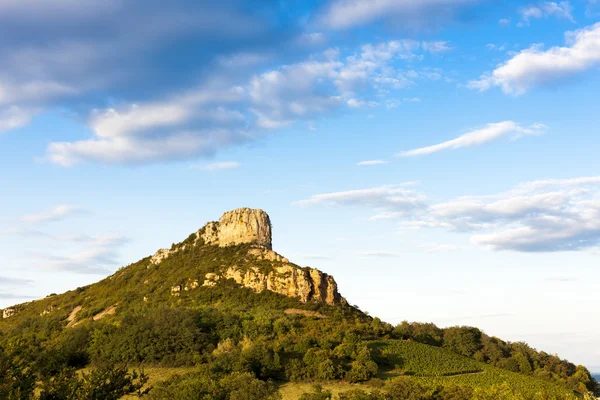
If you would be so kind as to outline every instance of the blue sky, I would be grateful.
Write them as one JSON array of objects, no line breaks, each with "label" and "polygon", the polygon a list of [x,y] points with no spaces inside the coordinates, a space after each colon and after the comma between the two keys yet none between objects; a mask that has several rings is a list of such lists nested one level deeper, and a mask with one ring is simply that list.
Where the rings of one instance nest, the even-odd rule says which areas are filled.
[{"label": "blue sky", "polygon": [[599,127],[600,59],[600,3],[593,0],[554,2],[500,2],[480,0],[277,1],[247,2],[150,1],[0,0],[0,183],[0,250],[4,258],[0,276],[0,307],[85,285],[185,237],[228,209],[246,206],[266,209],[274,222],[274,249],[300,264],[319,268],[335,275],[344,296],[353,304],[390,322],[430,320],[440,325],[474,325],[506,340],[522,340],[600,372],[599,299],[600,210]]}]

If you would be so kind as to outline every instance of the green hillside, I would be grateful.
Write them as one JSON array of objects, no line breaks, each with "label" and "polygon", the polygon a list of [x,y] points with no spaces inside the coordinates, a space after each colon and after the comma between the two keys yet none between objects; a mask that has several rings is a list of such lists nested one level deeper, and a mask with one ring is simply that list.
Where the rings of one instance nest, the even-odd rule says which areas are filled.
[{"label": "green hillside", "polygon": [[[0,321],[0,399],[67,399],[118,398],[128,393],[151,399],[262,399],[299,397],[315,383],[323,384],[323,391],[307,394],[304,398],[328,398],[328,387],[338,393],[351,389],[356,392],[340,396],[347,399],[401,399],[405,391],[422,394],[422,399],[511,398],[528,399],[572,399],[588,397],[596,385],[587,370],[545,353],[538,352],[521,343],[513,344],[489,337],[475,328],[461,327],[441,329],[431,324],[405,323],[393,326],[371,317],[341,301],[334,305],[313,301],[306,302],[268,290],[256,291],[224,278],[208,285],[204,285],[207,274],[223,275],[232,265],[239,271],[273,274],[285,267],[300,274],[307,271],[283,259],[264,260],[253,253],[251,243],[223,247],[202,242],[200,234],[193,234],[183,242],[173,245],[169,256],[156,263],[149,257],[121,269],[111,276],[95,284],[13,307],[14,315]],[[290,276],[275,277],[288,283]]]}]

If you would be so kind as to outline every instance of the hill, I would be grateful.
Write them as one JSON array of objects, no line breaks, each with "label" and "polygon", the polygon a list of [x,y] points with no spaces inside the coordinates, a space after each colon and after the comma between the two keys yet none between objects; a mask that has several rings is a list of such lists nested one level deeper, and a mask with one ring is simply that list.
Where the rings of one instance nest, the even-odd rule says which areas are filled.
[{"label": "hill", "polygon": [[[340,294],[334,278],[314,268],[300,267],[272,250],[270,217],[262,210],[240,209],[225,213],[218,222],[210,222],[188,238],[124,268],[96,284],[5,309],[0,324],[0,398],[27,398],[58,399],[119,398],[127,392],[154,399],[265,399],[294,396],[312,390],[302,398],[327,398],[329,386],[351,390],[339,398],[354,399],[455,399],[488,398],[561,399],[589,397],[596,384],[585,367],[577,366],[552,355],[536,351],[523,343],[507,343],[468,326],[440,329],[432,324],[406,323],[392,326],[351,307]],[[311,384],[320,383],[326,389],[313,391]],[[140,375],[131,369],[149,371]]]}]

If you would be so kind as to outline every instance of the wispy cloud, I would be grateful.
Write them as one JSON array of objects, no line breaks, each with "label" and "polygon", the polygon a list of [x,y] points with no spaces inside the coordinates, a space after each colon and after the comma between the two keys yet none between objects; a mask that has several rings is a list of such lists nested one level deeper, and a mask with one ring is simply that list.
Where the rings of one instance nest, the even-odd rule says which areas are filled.
[{"label": "wispy cloud", "polygon": [[299,121],[310,121],[345,108],[375,107],[390,104],[386,98],[391,90],[400,90],[421,81],[440,80],[444,71],[423,67],[402,68],[398,63],[421,60],[426,54],[446,52],[451,48],[446,42],[423,42],[406,39],[364,45],[344,57],[337,48],[310,55],[302,60],[268,69],[243,77],[233,74],[232,78],[220,76],[218,71],[206,78],[207,84],[181,92],[176,92],[160,100],[127,104],[93,111],[88,122],[94,137],[70,142],[53,142],[47,148],[47,160],[60,165],[70,166],[87,161],[117,164],[139,164],[210,157],[224,148],[250,143],[271,132],[289,127]]},{"label": "wispy cloud", "polygon": [[12,293],[0,292],[0,299],[5,300],[23,300],[36,298],[36,296],[25,295],[20,293],[16,294],[17,293]]},{"label": "wispy cloud", "polygon": [[390,162],[383,160],[368,160],[366,161],[362,161],[357,163],[356,165],[359,166],[370,166],[387,164]]},{"label": "wispy cloud", "polygon": [[118,249],[130,241],[129,239],[120,235],[101,235],[91,237],[85,236],[81,237],[75,236],[73,240],[83,247],[78,250],[65,255],[33,252],[31,254],[38,260],[41,267],[61,271],[84,274],[104,274],[111,273],[119,264]]},{"label": "wispy cloud", "polygon": [[314,195],[307,199],[295,202],[294,205],[305,206],[323,205],[336,207],[347,206],[363,206],[373,207],[383,212],[391,211],[397,213],[404,213],[424,206],[425,197],[414,190],[408,189],[402,185],[389,185],[366,189],[320,194]]},{"label": "wispy cloud", "polygon": [[491,123],[482,128],[473,130],[454,139],[450,140],[434,145],[401,152],[396,155],[400,157],[409,157],[426,155],[445,150],[477,146],[493,141],[505,136],[512,134],[516,137],[523,135],[537,134],[543,131],[546,127],[542,124],[535,124],[528,127],[524,127],[512,121],[504,121],[497,123]]},{"label": "wispy cloud", "polygon": [[193,168],[197,168],[206,171],[213,172],[221,170],[234,169],[238,168],[242,165],[238,162],[232,161],[226,161],[222,162],[218,162],[206,164],[192,166]]},{"label": "wispy cloud", "polygon": [[417,2],[410,0],[381,0],[374,2],[368,2],[360,0],[336,0],[331,3],[317,19],[322,26],[331,29],[347,29],[383,20],[393,20],[397,24],[410,28],[421,28],[430,29],[455,17],[464,7],[478,3],[478,0],[422,0]]},{"label": "wispy cloud", "polygon": [[[454,232],[467,232],[471,234],[471,242],[493,250],[508,250],[522,252],[541,252],[578,251],[596,248],[600,245],[600,177],[593,176],[570,179],[550,179],[523,183],[506,192],[488,196],[465,196],[442,202],[430,203],[425,194],[391,186],[377,187],[368,189],[320,194],[296,203],[302,205],[358,206],[373,209],[377,212],[371,219],[394,219],[400,221],[402,227],[416,229],[431,228],[442,229]],[[451,250],[447,247],[438,249]]]},{"label": "wispy cloud", "polygon": [[536,4],[532,4],[519,9],[519,13],[521,17],[521,21],[516,26],[524,26],[529,25],[531,20],[545,18],[552,16],[559,18],[566,19],[572,22],[575,22],[572,13],[572,6],[569,1],[554,2],[547,1]]},{"label": "wispy cloud", "polygon": [[52,222],[62,220],[68,217],[84,212],[82,208],[76,206],[70,205],[59,205],[44,212],[37,214],[31,214],[23,216],[22,221],[26,223],[37,224],[37,223]]},{"label": "wispy cloud", "polygon": [[545,51],[542,45],[535,45],[514,55],[511,59],[500,65],[490,73],[484,74],[477,80],[470,81],[468,87],[482,91],[495,87],[500,87],[505,94],[520,95],[534,88],[552,84],[589,70],[600,65],[600,23],[579,30],[565,33],[567,46],[561,47],[553,47]]},{"label": "wispy cloud", "polygon": [[38,110],[19,107],[17,106],[12,106],[3,109],[0,104],[0,133],[20,128],[29,124],[34,115],[38,113]]},{"label": "wispy cloud", "polygon": [[32,283],[33,283],[33,281],[28,279],[16,278],[10,277],[0,276],[0,285],[20,286],[24,285],[28,285]]}]

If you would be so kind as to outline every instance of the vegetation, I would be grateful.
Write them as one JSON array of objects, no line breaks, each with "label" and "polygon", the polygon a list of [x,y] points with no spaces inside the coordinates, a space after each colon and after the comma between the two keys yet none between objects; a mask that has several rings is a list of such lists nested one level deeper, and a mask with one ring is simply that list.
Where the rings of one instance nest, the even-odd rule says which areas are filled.
[{"label": "vegetation", "polygon": [[[536,351],[523,343],[507,343],[469,327],[439,328],[431,324],[402,323],[394,327],[346,305],[303,304],[294,299],[266,291],[258,294],[223,279],[215,287],[201,287],[204,276],[234,265],[240,268],[257,265],[266,271],[276,266],[277,262],[259,261],[248,255],[249,245],[222,248],[195,243],[194,234],[181,243],[172,245],[175,253],[156,266],[146,258],[121,270],[99,283],[17,306],[15,316],[0,321],[0,399],[115,399],[127,394],[156,399],[279,399],[278,384],[322,383],[325,388],[332,382],[344,382],[351,390],[336,391],[340,399],[447,399],[486,398],[551,399],[582,398],[595,389],[595,382],[587,370],[545,353]],[[148,384],[148,375],[130,370],[131,365],[137,369],[176,368],[193,371]],[[306,394],[305,399],[331,398],[330,389],[321,388]],[[289,308],[318,312],[320,317],[284,313]],[[172,295],[171,287],[183,289]],[[407,390],[416,394],[404,397]]]}]

